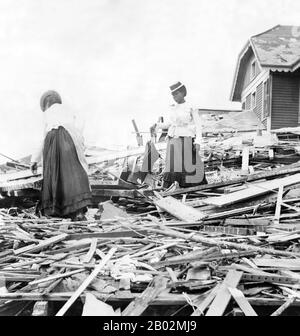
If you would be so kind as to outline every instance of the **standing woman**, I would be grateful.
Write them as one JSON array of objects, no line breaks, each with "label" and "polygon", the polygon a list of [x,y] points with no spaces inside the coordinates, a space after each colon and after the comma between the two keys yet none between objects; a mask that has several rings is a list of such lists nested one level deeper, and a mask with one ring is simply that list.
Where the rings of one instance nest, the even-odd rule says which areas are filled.
[{"label": "standing woman", "polygon": [[31,169],[34,173],[37,167],[37,163],[42,159],[43,163],[43,180],[40,205],[42,214],[47,216],[64,217],[69,217],[73,220],[85,220],[84,214],[87,210],[87,206],[91,205],[91,191],[88,176],[88,166],[84,154],[84,149],[83,138],[79,131],[75,126],[75,117],[72,112],[65,107],[59,94],[55,91],[50,90],[44,93],[41,98],[40,103],[41,108],[44,113],[45,126],[44,133],[44,138],[39,149],[32,157]]},{"label": "standing woman", "polygon": [[204,165],[199,154],[200,144],[200,135],[197,136],[197,130],[193,116],[193,110],[185,99],[187,92],[186,88],[182,83],[178,82],[170,87],[172,96],[176,103],[171,106],[170,117],[169,116],[170,122],[167,124],[159,124],[158,127],[163,128],[168,127],[167,143],[166,164],[163,176],[164,186],[170,187],[176,180],[181,188],[197,186],[198,185],[207,183],[204,170]]}]

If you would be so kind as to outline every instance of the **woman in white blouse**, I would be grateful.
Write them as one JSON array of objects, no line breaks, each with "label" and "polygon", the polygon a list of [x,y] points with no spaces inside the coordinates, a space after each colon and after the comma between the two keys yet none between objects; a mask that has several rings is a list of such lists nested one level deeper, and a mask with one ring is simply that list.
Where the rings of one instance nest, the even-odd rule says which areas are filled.
[{"label": "woman in white blouse", "polygon": [[76,120],[74,115],[70,109],[63,104],[60,95],[55,91],[51,90],[44,93],[40,102],[44,117],[44,131],[39,148],[32,156],[32,160],[31,168],[34,174],[38,163],[42,160],[43,164],[43,181],[41,193],[40,209],[43,215],[61,217],[69,217],[75,220],[85,220],[84,214],[91,203],[92,196],[88,176],[88,166],[84,154],[84,147],[83,138],[76,124]]},{"label": "woman in white blouse", "polygon": [[204,171],[204,165],[199,154],[200,134],[197,134],[197,128],[194,121],[192,108],[185,100],[187,93],[186,87],[182,83],[178,82],[170,87],[172,96],[176,103],[177,104],[172,105],[169,118],[169,123],[157,124],[158,128],[168,128],[166,162],[163,178],[164,184],[168,189],[176,180],[181,188],[190,187],[207,183]]}]

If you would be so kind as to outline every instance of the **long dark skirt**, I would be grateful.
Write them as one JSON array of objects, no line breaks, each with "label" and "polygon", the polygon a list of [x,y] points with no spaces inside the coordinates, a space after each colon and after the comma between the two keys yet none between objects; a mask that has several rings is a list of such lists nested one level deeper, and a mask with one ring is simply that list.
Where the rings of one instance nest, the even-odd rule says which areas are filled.
[{"label": "long dark skirt", "polygon": [[166,157],[166,164],[164,173],[163,178],[165,186],[168,187],[173,183],[177,181],[180,187],[184,188],[187,187],[191,187],[207,183],[204,170],[204,165],[199,155],[193,142],[193,138],[189,137],[181,137],[177,138],[168,138]]},{"label": "long dark skirt", "polygon": [[78,211],[84,209],[91,204],[91,194],[88,177],[86,172],[80,163],[74,143],[69,133],[62,126],[57,129],[52,129],[47,135],[44,142],[43,159],[43,182],[41,196],[41,210],[44,215],[64,217],[74,214]]}]

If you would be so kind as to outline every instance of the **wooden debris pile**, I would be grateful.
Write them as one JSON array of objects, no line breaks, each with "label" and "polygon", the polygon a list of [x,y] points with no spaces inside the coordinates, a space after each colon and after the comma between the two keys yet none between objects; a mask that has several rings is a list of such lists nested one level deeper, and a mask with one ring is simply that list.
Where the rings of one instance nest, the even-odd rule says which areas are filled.
[{"label": "wooden debris pile", "polygon": [[39,218],[30,211],[23,212],[17,209],[2,209],[0,215],[0,315],[62,315],[133,316],[145,314],[168,315],[248,315],[266,315],[297,314],[299,304],[300,258],[300,167],[296,163],[281,168],[228,181],[190,188],[157,192],[148,189],[140,190],[140,196],[138,200],[119,197],[118,205],[108,202],[101,203],[99,208],[90,210],[88,221],[74,222],[53,218]]}]

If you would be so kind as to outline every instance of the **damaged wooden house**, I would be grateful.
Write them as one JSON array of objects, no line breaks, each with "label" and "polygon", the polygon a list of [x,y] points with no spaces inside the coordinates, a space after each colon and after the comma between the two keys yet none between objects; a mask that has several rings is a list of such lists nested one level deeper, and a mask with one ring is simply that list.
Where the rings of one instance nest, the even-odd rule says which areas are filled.
[{"label": "damaged wooden house", "polygon": [[242,109],[246,111],[254,111],[267,130],[272,130],[290,127],[298,127],[300,122],[300,102],[299,98],[300,92],[299,87],[300,77],[300,27],[278,25],[267,31],[250,38],[240,53],[238,57],[230,99],[232,101],[242,103]]}]

